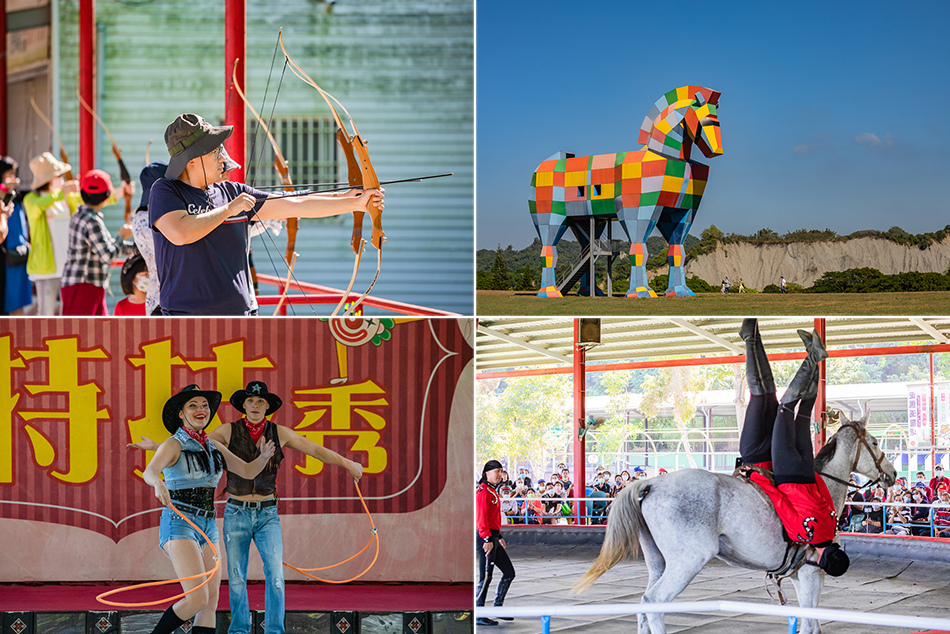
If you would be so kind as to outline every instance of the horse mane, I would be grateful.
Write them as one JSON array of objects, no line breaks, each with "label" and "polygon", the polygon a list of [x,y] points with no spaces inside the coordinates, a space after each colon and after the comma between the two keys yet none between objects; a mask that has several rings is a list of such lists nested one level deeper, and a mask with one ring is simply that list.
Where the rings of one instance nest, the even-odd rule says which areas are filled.
[{"label": "horse mane", "polygon": [[717,106],[721,93],[701,86],[681,86],[666,93],[657,100],[644,119],[641,125],[638,142],[644,145],[649,145],[654,127],[658,124],[661,117],[667,109],[677,103],[684,102],[669,116],[676,116],[674,121],[667,121],[671,128],[675,128],[683,119],[683,107],[687,101],[692,102],[698,92],[707,104]]},{"label": "horse mane", "polygon": [[838,430],[818,452],[814,460],[815,470],[820,471],[824,469],[836,453],[838,436],[845,428],[851,428],[857,435],[857,424],[853,420],[842,424]]}]

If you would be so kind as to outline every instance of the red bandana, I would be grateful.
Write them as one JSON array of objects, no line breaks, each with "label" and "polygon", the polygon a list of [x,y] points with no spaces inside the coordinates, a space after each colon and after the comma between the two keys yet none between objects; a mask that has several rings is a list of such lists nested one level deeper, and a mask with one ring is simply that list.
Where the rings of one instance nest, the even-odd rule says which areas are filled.
[{"label": "red bandana", "polygon": [[203,448],[207,449],[207,435],[205,431],[196,432],[186,425],[182,425],[182,429],[192,438],[197,441],[201,444]]},{"label": "red bandana", "polygon": [[246,427],[251,436],[253,443],[257,443],[263,432],[267,422],[266,417],[261,423],[255,424],[251,424],[245,417],[244,422]]}]

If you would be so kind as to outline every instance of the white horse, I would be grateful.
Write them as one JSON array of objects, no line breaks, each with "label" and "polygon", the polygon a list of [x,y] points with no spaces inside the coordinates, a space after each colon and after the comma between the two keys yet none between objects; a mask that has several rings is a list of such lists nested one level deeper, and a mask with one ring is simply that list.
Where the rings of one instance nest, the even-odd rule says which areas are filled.
[{"label": "white horse", "polygon": [[[780,570],[786,563],[786,544],[783,526],[767,496],[758,486],[745,479],[697,469],[687,469],[637,482],[621,491],[611,508],[604,542],[599,556],[590,569],[574,586],[575,593],[584,591],[599,577],[629,554],[636,556],[639,542],[648,570],[648,584],[642,599],[643,604],[672,602],[714,556],[735,566],[768,571]],[[881,450],[876,439],[865,431],[865,420],[844,423],[815,457],[815,470],[823,475],[838,514],[843,510],[850,474],[854,471],[890,487],[896,480],[896,470]],[[802,565],[793,581],[801,607],[817,607],[824,574],[817,566]],[[639,614],[639,634],[666,634],[663,614]],[[820,630],[818,620],[802,620],[801,634],[817,634]]]}]

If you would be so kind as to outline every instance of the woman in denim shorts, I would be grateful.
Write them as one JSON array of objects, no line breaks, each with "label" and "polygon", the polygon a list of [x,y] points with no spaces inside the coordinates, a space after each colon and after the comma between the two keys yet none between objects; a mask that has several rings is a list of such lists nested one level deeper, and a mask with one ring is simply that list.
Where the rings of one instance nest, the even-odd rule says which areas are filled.
[{"label": "woman in denim shorts", "polygon": [[[163,423],[173,435],[161,445],[144,472],[144,481],[154,487],[155,495],[164,506],[160,524],[160,546],[172,561],[177,576],[182,578],[200,575],[214,568],[213,556],[202,549],[206,542],[194,528],[168,507],[172,504],[200,528],[214,545],[219,542],[214,509],[214,491],[226,463],[228,470],[250,479],[259,474],[275,451],[275,445],[269,441],[262,444],[260,457],[248,463],[234,456],[228,449],[209,440],[204,430],[213,418],[222,398],[219,392],[202,390],[196,385],[189,385],[168,400],[163,409]],[[213,634],[215,630],[215,614],[221,577],[219,570],[208,584],[184,597],[166,610],[151,634],[169,634],[194,616],[192,632],[196,634]],[[183,590],[189,590],[200,584],[203,578],[182,581]]]}]

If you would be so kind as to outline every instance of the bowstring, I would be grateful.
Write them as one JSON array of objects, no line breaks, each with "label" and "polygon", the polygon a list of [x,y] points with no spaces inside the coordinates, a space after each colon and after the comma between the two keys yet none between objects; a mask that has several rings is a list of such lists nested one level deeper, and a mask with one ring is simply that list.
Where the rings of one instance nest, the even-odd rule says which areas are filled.
[{"label": "bowstring", "polygon": [[[268,126],[272,131],[275,116],[276,104],[278,100],[283,78],[285,74],[287,66],[287,61],[285,58],[272,107],[272,112],[270,113]],[[265,90],[265,100],[276,57],[277,47],[280,39],[275,46],[274,55]],[[272,256],[270,249],[264,249],[278,278],[281,277],[275,262]],[[275,250],[279,252],[280,248],[276,241],[269,231],[265,228],[263,234],[266,234]],[[290,262],[287,262],[288,270],[290,277],[297,286],[300,287],[300,283],[297,279]],[[309,300],[308,294],[304,291],[303,295],[307,303],[314,315],[317,314],[314,306]],[[289,306],[293,315],[296,316],[296,312],[291,302]],[[262,142],[260,154],[258,160],[262,159],[264,145]],[[263,100],[261,108],[259,112],[263,113],[265,104]],[[257,217],[257,210],[253,213]],[[262,127],[259,123],[258,128]]]}]

